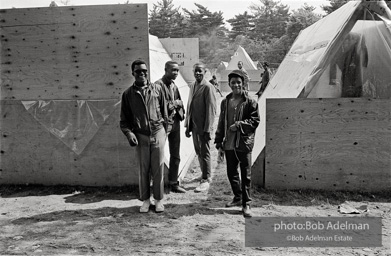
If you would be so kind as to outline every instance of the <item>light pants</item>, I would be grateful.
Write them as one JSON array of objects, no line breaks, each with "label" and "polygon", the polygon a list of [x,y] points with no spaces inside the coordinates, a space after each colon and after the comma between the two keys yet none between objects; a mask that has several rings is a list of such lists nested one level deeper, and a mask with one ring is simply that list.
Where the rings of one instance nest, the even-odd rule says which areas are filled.
[{"label": "light pants", "polygon": [[163,199],[164,191],[164,148],[166,137],[166,133],[164,129],[160,129],[156,135],[152,136],[148,136],[140,134],[136,134],[138,141],[138,146],[136,147],[136,151],[139,161],[139,185],[140,198],[141,202],[150,198],[150,181],[152,178],[153,186],[153,196],[155,200],[159,200]]}]

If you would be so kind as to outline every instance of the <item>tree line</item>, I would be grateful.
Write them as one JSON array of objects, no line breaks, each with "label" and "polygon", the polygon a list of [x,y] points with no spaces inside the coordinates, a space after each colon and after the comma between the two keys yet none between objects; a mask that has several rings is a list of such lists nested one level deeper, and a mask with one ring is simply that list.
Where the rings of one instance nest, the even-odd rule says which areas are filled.
[{"label": "tree line", "polygon": [[[317,8],[305,3],[298,9],[290,11],[288,6],[283,4],[278,0],[258,0],[258,3],[250,5],[247,10],[226,21],[231,28],[227,28],[222,11],[212,12],[200,4],[194,3],[196,9],[191,11],[184,8],[175,7],[173,0],[159,0],[153,7],[149,14],[149,33],[160,38],[199,38],[200,60],[210,68],[217,68],[221,61],[228,61],[240,44],[253,60],[268,61],[272,66],[277,67],[289,50],[300,31],[314,23],[324,16],[313,11]],[[321,6],[326,16],[341,7],[348,0],[329,0],[329,5]],[[386,1],[387,5],[391,7],[391,1]]]}]

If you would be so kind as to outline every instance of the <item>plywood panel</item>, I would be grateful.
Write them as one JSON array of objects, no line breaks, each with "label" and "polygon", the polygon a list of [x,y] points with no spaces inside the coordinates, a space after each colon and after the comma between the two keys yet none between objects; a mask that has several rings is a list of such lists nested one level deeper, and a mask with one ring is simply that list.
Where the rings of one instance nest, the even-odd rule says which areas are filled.
[{"label": "plywood panel", "polygon": [[364,190],[371,191],[387,189],[391,186],[391,133],[390,120],[391,104],[389,100],[356,99],[268,99],[266,111],[266,166],[265,181],[266,187],[273,188],[301,189],[306,188],[332,190]]},{"label": "plywood panel", "polygon": [[138,185],[138,165],[134,149],[129,146],[119,127],[119,105],[97,132],[82,153],[78,155],[48,131],[25,110],[23,105],[18,101],[11,100],[1,102],[0,114],[2,118],[0,126],[1,135],[0,184],[37,184],[54,185],[59,184],[97,186],[102,185],[109,186]]},{"label": "plywood panel", "polygon": [[89,6],[0,10],[2,17],[0,24],[1,34],[1,61],[0,72],[2,78],[1,99],[27,100],[34,99],[106,99],[119,98],[121,94],[131,83],[130,65],[133,60],[140,58],[148,61],[149,57],[148,44],[148,29],[147,4],[122,5]]}]

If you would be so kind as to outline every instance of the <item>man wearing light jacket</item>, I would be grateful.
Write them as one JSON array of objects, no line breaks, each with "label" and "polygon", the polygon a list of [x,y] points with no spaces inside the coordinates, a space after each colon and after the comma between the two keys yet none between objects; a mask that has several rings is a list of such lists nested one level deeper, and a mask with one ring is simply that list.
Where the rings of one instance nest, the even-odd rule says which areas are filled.
[{"label": "man wearing light jacket", "polygon": [[190,85],[189,99],[187,109],[187,113],[185,121],[186,132],[185,133],[187,137],[191,137],[193,134],[193,142],[196,154],[197,154],[202,174],[201,184],[195,189],[195,192],[199,192],[208,191],[212,176],[211,169],[210,146],[211,134],[213,130],[213,125],[216,113],[216,97],[214,91],[214,86],[204,78],[206,71],[205,65],[197,63],[193,66],[194,76],[196,80],[193,84]]}]

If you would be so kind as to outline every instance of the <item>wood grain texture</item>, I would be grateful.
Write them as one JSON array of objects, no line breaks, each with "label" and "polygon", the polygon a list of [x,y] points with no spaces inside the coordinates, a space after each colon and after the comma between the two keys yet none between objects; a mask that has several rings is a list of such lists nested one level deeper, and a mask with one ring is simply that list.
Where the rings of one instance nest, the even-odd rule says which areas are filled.
[{"label": "wood grain texture", "polygon": [[1,34],[1,61],[0,72],[2,78],[1,89],[1,99],[13,100],[60,99],[111,99],[120,97],[123,90],[128,87],[132,80],[130,69],[131,62],[139,58],[149,61],[147,4],[124,4],[122,5],[88,6],[45,8],[12,9],[0,10],[1,14],[0,30]]},{"label": "wood grain texture", "polygon": [[1,137],[1,158],[0,184],[23,184],[27,183],[34,184],[54,185],[59,184],[94,186],[105,186],[138,185],[138,165],[134,148],[130,148],[129,144],[119,128],[119,105],[100,128],[82,153],[78,155],[43,127],[31,114],[27,112],[19,101],[10,100],[1,102],[0,114],[3,120],[0,125]]},{"label": "wood grain texture", "polygon": [[332,190],[352,190],[373,191],[389,189],[391,184],[391,102],[387,100],[359,99],[268,99],[266,110],[266,166],[265,183],[267,188],[302,189],[306,188]]}]

